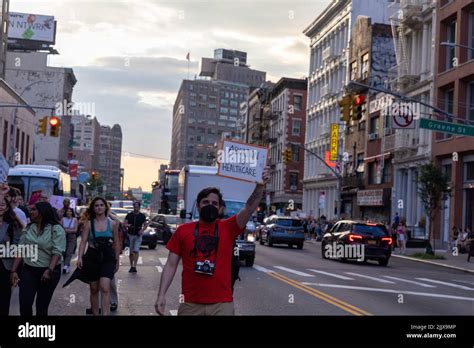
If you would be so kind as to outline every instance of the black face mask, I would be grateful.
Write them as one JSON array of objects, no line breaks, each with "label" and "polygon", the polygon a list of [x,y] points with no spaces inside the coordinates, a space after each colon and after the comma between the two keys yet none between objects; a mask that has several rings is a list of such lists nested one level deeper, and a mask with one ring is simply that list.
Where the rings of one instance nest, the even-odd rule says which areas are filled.
[{"label": "black face mask", "polygon": [[219,216],[219,209],[214,206],[210,204],[205,206],[200,210],[200,215],[201,219],[207,223],[211,223],[215,221]]}]

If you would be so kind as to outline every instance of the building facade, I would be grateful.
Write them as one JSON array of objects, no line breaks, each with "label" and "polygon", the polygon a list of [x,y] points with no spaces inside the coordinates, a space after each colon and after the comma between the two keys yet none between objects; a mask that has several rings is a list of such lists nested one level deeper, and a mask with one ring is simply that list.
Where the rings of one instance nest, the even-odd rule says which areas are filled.
[{"label": "building facade", "polygon": [[[246,53],[244,58],[244,52],[225,50],[216,50],[214,59],[206,58],[202,60],[201,75],[206,79],[188,80],[183,80],[176,99],[173,110],[172,139],[170,168],[180,170],[183,166],[191,164],[212,166],[216,156],[215,145],[224,133],[230,133],[233,138],[239,136],[241,128],[241,121],[240,107],[241,103],[247,100],[249,88],[255,82],[261,83],[265,78],[265,73],[250,69],[246,64]],[[230,59],[235,53],[238,60]]]},{"label": "building facade", "polygon": [[[7,82],[29,105],[51,109],[36,109],[36,120],[46,116],[52,116],[58,105],[71,103],[73,90],[77,81],[72,69],[47,66],[48,52],[25,52],[7,51],[6,80]],[[50,136],[49,124],[46,135],[36,135],[34,142],[34,164],[53,165],[67,172],[69,156],[72,151],[71,142],[72,133],[71,116],[65,113],[61,115],[54,115],[59,118],[61,123],[59,137]]]},{"label": "building facade", "polygon": [[[269,119],[269,160],[271,173],[268,193],[273,211],[283,211],[288,208],[292,210],[301,209],[303,189],[302,181],[304,169],[304,142],[306,120],[307,80],[301,79],[281,78],[273,87],[271,93],[271,114],[276,116]],[[282,158],[282,154],[285,149],[290,149],[292,154],[291,161],[285,163]]]},{"label": "building facade", "polygon": [[79,162],[79,170],[89,172],[93,170],[97,170],[99,166],[100,140],[100,125],[96,117],[81,115],[74,115],[72,118],[72,123],[74,127],[73,150],[73,159],[78,160]]},{"label": "building facade", "polygon": [[98,173],[106,187],[105,192],[116,199],[121,198],[121,164],[122,142],[122,133],[120,125],[116,124],[112,127],[103,125],[100,126],[100,144]]},{"label": "building facade", "polygon": [[[37,130],[37,124],[35,116],[35,110],[31,108],[23,107],[21,108],[0,108],[0,151],[11,166],[18,164],[33,164],[33,145]],[[27,105],[28,103],[17,94],[4,80],[0,79],[0,103],[5,104],[16,104]]]},{"label": "building facade", "polygon": [[[437,119],[474,126],[474,49],[474,3],[468,0],[444,1],[437,2],[436,35],[436,63],[435,96],[436,106],[453,116],[452,118],[439,115],[434,115]],[[432,131],[432,155],[435,162],[446,174],[450,182],[451,194],[444,201],[444,208],[441,213],[436,216],[434,231],[435,240],[445,243],[449,238],[450,229],[454,226],[461,228],[474,228],[474,137],[462,136]],[[466,47],[440,45],[445,42],[455,43]]]},{"label": "building facade", "polygon": [[[388,5],[394,1],[386,0],[334,0],[304,31],[305,35],[310,38],[311,53],[308,86],[308,96],[306,138],[306,147],[323,158],[329,150],[329,133],[331,123],[338,123],[340,118],[338,102],[341,98],[348,80],[348,47],[352,29],[359,15],[365,15],[371,17],[373,23],[388,23]],[[324,215],[330,219],[340,214],[336,211],[339,199],[339,192],[335,175],[317,158],[307,153],[305,157],[304,190],[304,200],[303,207],[306,213],[313,216]],[[343,141],[341,140],[338,148],[343,148]],[[340,132],[344,131],[342,126]]]},{"label": "building facade", "polygon": [[[399,12],[395,10],[391,18],[397,60],[396,75],[391,84],[392,90],[398,93],[431,105],[435,105],[434,80],[435,57],[434,53],[436,34],[436,1],[412,0],[400,0]],[[419,122],[414,121],[412,129],[395,130],[394,148],[392,160],[393,165],[394,187],[392,197],[392,218],[396,211],[406,223],[412,238],[424,239],[429,227],[425,212],[418,193],[418,175],[420,166],[431,161],[431,131],[419,128]],[[421,105],[415,111],[422,117],[427,117],[433,111]]]}]

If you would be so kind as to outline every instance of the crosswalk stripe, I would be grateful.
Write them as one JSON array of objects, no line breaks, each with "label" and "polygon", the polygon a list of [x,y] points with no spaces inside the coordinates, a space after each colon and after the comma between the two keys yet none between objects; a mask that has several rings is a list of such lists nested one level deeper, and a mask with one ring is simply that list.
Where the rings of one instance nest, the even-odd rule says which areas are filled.
[{"label": "crosswalk stripe", "polygon": [[474,298],[470,297],[466,297],[433,293],[418,292],[412,291],[397,290],[366,287],[353,286],[334,284],[313,283],[307,282],[301,283],[309,286],[318,286],[323,287],[336,288],[367,291],[380,292],[390,293],[403,294],[422,296],[429,297],[442,298],[471,301],[474,301]]},{"label": "crosswalk stripe", "polygon": [[261,266],[257,265],[254,264],[253,267],[255,270],[266,273],[272,272],[270,270]]},{"label": "crosswalk stripe", "polygon": [[177,316],[178,311],[176,310],[170,310],[170,314],[173,316]]},{"label": "crosswalk stripe", "polygon": [[434,288],[437,286],[431,285],[430,285],[414,281],[391,276],[382,276],[389,279],[396,280],[403,282],[414,284],[424,287],[430,288]]},{"label": "crosswalk stripe", "polygon": [[329,273],[330,272],[321,271],[313,269],[306,269],[313,272],[322,274],[333,277],[340,279],[347,280],[355,280],[352,278],[335,274]]},{"label": "crosswalk stripe", "polygon": [[166,264],[167,260],[167,258],[159,258],[159,260],[163,266]]},{"label": "crosswalk stripe", "polygon": [[299,271],[298,271],[288,268],[281,266],[274,266],[274,267],[288,272],[291,273],[302,276],[307,277],[314,277],[314,275],[313,275]]},{"label": "crosswalk stripe", "polygon": [[440,284],[456,288],[459,288],[465,290],[474,290],[474,288],[471,288],[466,286],[450,283],[437,280],[435,280],[427,278],[416,278],[416,279],[428,282]]},{"label": "crosswalk stripe", "polygon": [[364,275],[351,272],[344,272],[347,274],[352,275],[358,277],[369,279],[382,283],[389,284],[395,284],[394,282],[382,279],[369,276]]},{"label": "crosswalk stripe", "polygon": [[161,266],[156,266],[156,267],[159,273],[160,272],[161,273],[163,269],[162,268]]},{"label": "crosswalk stripe", "polygon": [[140,255],[137,261],[137,265],[142,265],[143,264],[143,260],[141,256]]}]

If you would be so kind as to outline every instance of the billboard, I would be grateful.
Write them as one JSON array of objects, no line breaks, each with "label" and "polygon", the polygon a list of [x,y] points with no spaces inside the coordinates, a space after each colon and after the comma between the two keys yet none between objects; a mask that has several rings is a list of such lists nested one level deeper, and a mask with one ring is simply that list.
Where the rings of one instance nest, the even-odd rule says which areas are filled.
[{"label": "billboard", "polygon": [[56,23],[53,16],[40,15],[14,12],[9,12],[9,19],[8,36],[9,40],[20,40],[33,41],[53,44],[55,43]]}]

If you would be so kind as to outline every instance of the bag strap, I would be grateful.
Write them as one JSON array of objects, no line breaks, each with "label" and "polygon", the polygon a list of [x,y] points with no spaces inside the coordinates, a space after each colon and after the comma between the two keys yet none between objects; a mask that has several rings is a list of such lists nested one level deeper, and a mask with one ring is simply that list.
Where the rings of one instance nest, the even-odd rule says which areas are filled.
[{"label": "bag strap", "polygon": [[93,236],[94,242],[96,239],[95,229],[94,222],[94,218],[91,218],[91,229]]}]

